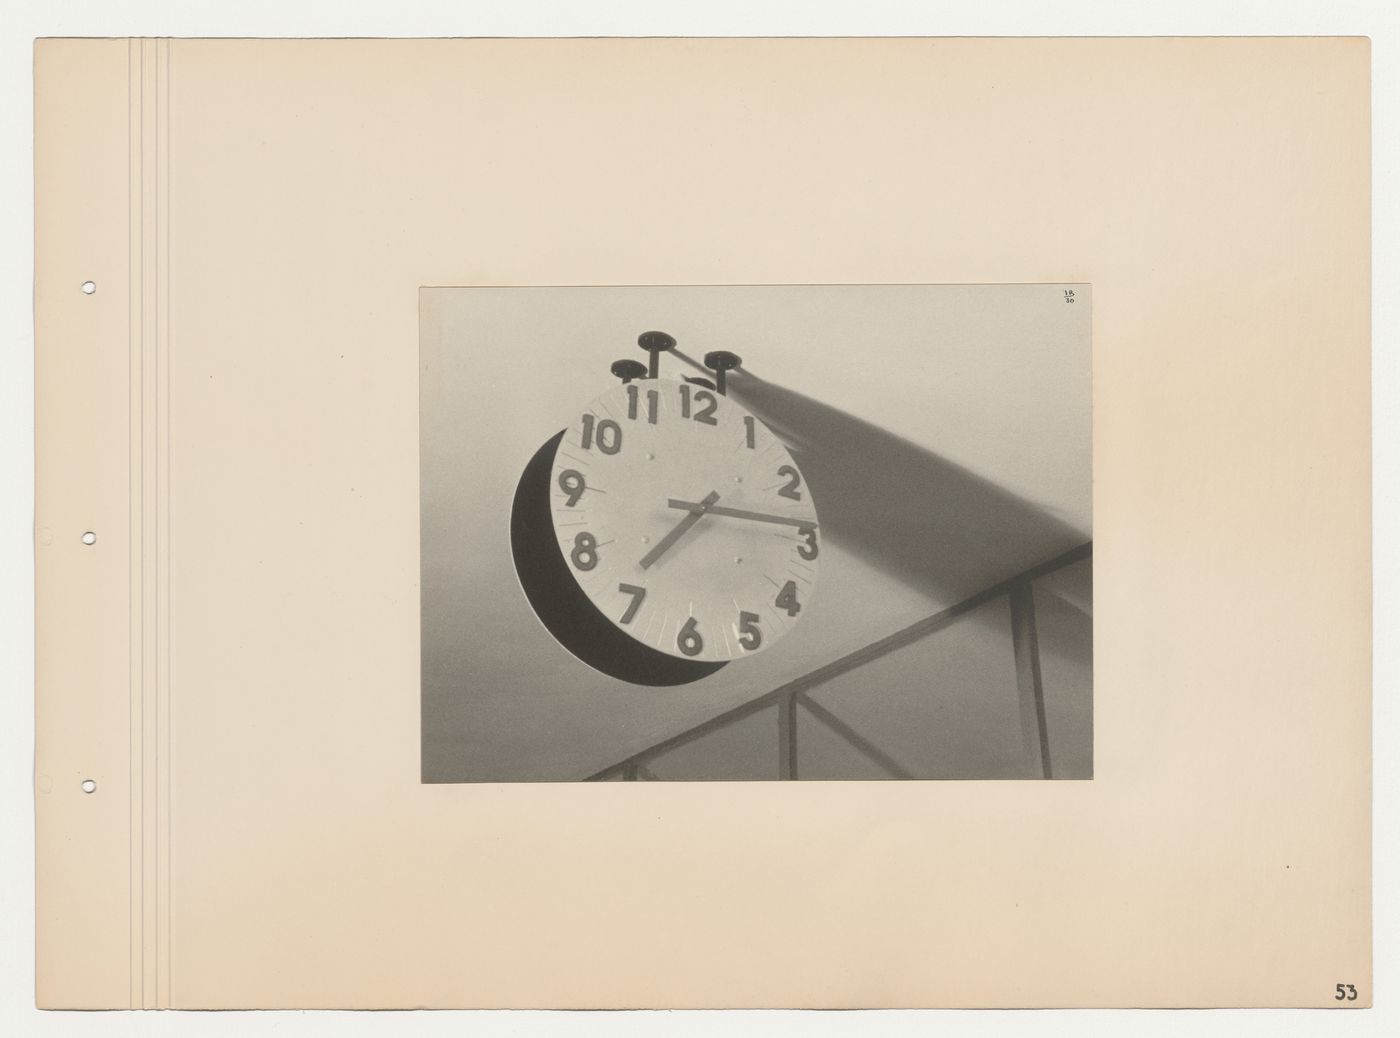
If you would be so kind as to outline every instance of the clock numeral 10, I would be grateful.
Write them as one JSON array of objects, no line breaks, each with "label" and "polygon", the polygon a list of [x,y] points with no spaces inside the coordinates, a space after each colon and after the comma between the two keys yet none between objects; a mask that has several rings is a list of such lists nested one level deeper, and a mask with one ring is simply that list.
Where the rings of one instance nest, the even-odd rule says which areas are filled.
[{"label": "clock numeral 10", "polygon": [[[629,384],[626,387],[628,398],[628,418],[633,420],[637,419],[639,393],[637,385]],[[647,396],[648,424],[657,424],[657,414],[659,395],[656,390],[647,390]]]},{"label": "clock numeral 10", "polygon": [[681,652],[688,656],[695,656],[702,652],[704,643],[697,629],[697,623],[695,617],[690,617],[677,633],[677,645]]},{"label": "clock numeral 10", "polygon": [[740,646],[750,651],[758,649],[762,642],[762,636],[757,624],[760,618],[758,614],[740,610],[737,628],[739,633],[738,642]]},{"label": "clock numeral 10", "polygon": [[596,423],[596,440],[599,451],[607,455],[614,455],[620,450],[622,443],[622,434],[619,425],[611,419],[596,420],[594,414],[586,413],[582,417],[582,428],[581,443],[583,450],[591,449],[595,438],[594,432]]},{"label": "clock numeral 10", "polygon": [[632,595],[632,599],[620,619],[621,623],[626,624],[631,622],[636,615],[646,595],[646,588],[624,583],[620,583],[618,587],[619,592]]},{"label": "clock numeral 10", "polygon": [[714,416],[717,406],[717,398],[711,393],[703,388],[694,392],[694,400],[699,408],[692,416],[691,405],[691,386],[683,383],[680,387],[682,418],[692,418],[696,421],[713,426],[718,424]]},{"label": "clock numeral 10", "polygon": [[774,605],[787,611],[789,616],[795,616],[802,608],[798,601],[796,583],[790,579],[784,584],[775,600]]},{"label": "clock numeral 10", "polygon": [[581,532],[575,536],[574,547],[570,553],[571,562],[579,569],[585,571],[593,570],[598,563],[597,544],[596,539],[591,533]]}]

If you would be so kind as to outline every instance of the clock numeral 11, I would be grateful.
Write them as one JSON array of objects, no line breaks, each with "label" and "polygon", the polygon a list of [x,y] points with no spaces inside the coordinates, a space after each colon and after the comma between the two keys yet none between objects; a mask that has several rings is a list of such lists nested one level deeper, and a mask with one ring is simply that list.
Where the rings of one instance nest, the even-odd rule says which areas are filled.
[{"label": "clock numeral 11", "polygon": [[[639,391],[636,385],[629,383],[626,387],[628,398],[628,418],[633,420],[637,419]],[[648,424],[657,424],[657,412],[659,400],[659,393],[655,390],[647,390],[647,396]]]}]

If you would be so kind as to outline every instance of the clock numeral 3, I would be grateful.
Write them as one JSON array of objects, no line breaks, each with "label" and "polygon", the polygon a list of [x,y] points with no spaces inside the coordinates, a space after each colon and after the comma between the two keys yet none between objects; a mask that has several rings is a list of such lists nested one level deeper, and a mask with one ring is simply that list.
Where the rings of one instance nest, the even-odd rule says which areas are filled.
[{"label": "clock numeral 3", "polygon": [[817,559],[819,552],[816,529],[812,527],[801,527],[797,532],[805,538],[805,543],[799,545],[797,550],[800,557],[806,560]]},{"label": "clock numeral 3", "polygon": [[677,645],[681,652],[688,656],[697,656],[703,649],[704,644],[697,628],[697,622],[694,617],[690,617],[677,633]]},{"label": "clock numeral 3", "polygon": [[774,605],[787,611],[789,616],[795,616],[802,608],[798,601],[796,583],[790,579],[784,584],[775,600]]},{"label": "clock numeral 3", "polygon": [[582,474],[575,470],[563,470],[558,477],[558,484],[567,496],[566,504],[570,507],[574,507],[586,488],[585,480]]},{"label": "clock numeral 3", "polygon": [[[633,420],[637,418],[639,393],[637,386],[629,384],[626,388],[628,397],[628,418]],[[647,390],[647,399],[648,420],[649,424],[656,424],[659,395],[656,390]]]},{"label": "clock numeral 3", "polygon": [[575,536],[574,547],[570,554],[571,561],[579,570],[588,571],[594,569],[598,562],[597,543],[593,535],[587,532],[581,532]]},{"label": "clock numeral 3", "polygon": [[695,403],[701,408],[692,415],[691,406],[691,387],[686,384],[681,384],[680,389],[682,408],[682,418],[692,418],[696,421],[713,426],[718,425],[717,420],[713,417],[717,407],[717,398],[707,390],[699,389],[694,394]]},{"label": "clock numeral 3", "polygon": [[632,595],[633,597],[620,619],[621,623],[626,624],[631,622],[636,615],[646,595],[646,588],[624,583],[620,583],[618,587],[619,592]]},{"label": "clock numeral 3", "polygon": [[744,648],[751,651],[759,648],[762,642],[762,635],[757,625],[759,614],[740,610],[738,628],[739,635],[738,642]]},{"label": "clock numeral 3", "polygon": [[591,449],[595,438],[595,420],[596,422],[596,440],[599,451],[607,455],[614,455],[620,450],[622,443],[622,433],[619,425],[611,419],[596,421],[595,416],[590,413],[582,416],[581,444],[583,449]]},{"label": "clock numeral 3", "polygon": [[801,500],[802,496],[798,489],[801,482],[799,473],[793,466],[785,465],[777,469],[777,475],[789,477],[789,482],[778,489],[778,495],[794,500]]}]

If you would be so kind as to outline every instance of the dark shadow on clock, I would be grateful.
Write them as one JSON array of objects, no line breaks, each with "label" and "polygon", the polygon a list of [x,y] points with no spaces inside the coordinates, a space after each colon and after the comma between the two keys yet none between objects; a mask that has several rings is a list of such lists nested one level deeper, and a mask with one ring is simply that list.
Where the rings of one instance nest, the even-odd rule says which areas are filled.
[{"label": "dark shadow on clock", "polygon": [[515,567],[522,589],[535,613],[559,643],[573,655],[596,670],[623,681],[648,686],[674,686],[699,680],[724,667],[727,663],[686,660],[652,649],[619,630],[591,601],[573,577],[556,544],[550,509],[550,479],[557,446],[564,435],[563,429],[538,450],[527,465],[516,489],[511,518],[511,544]]},{"label": "dark shadow on clock", "polygon": [[[825,533],[896,581],[956,601],[1081,544],[1087,537],[1073,526],[998,485],[868,421],[758,377],[744,367],[727,373],[728,393],[763,422],[789,447],[811,490]],[[708,370],[677,349],[674,356],[701,371]]]}]

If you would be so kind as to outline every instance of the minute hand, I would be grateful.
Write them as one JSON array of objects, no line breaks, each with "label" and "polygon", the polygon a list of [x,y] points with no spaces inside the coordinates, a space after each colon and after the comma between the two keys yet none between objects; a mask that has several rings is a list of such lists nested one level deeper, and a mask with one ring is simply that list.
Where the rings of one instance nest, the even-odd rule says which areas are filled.
[{"label": "minute hand", "polygon": [[[804,528],[816,529],[818,524],[813,520],[784,516],[714,505],[710,505],[705,511],[709,514]],[[693,511],[703,508],[703,503],[668,499],[668,507]]]}]

